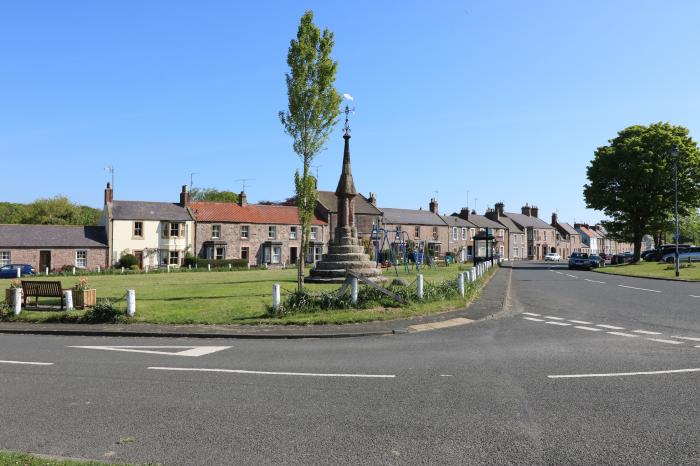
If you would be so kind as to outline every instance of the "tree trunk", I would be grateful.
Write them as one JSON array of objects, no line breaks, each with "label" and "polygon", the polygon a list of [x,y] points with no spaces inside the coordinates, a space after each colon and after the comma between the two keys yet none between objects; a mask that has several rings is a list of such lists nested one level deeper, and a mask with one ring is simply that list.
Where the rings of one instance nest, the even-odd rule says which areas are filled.
[{"label": "tree trunk", "polygon": [[298,272],[298,290],[299,292],[303,291],[304,264],[305,256],[304,246],[305,238],[304,229],[302,225],[301,232],[301,250],[298,256],[298,262],[297,266]]},{"label": "tree trunk", "polygon": [[633,236],[633,244],[634,248],[633,263],[636,263],[640,261],[641,250],[642,242],[642,236],[639,232],[635,232]]}]

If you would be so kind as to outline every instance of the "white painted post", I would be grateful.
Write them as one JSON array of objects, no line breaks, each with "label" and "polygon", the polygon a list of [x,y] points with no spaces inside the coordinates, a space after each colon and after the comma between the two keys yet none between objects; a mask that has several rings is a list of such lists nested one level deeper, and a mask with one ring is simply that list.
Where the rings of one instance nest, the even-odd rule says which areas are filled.
[{"label": "white painted post", "polygon": [[250,268],[250,264],[248,261],[247,266],[248,271]]},{"label": "white painted post", "polygon": [[127,314],[129,317],[133,317],[135,313],[136,309],[136,304],[135,291],[136,290],[131,289],[127,290]]},{"label": "white painted post", "polygon": [[147,264],[145,267],[145,273],[148,273],[149,269],[149,267]]},{"label": "white painted post", "polygon": [[64,291],[64,295],[65,307],[66,311],[70,311],[73,310],[73,299],[72,290],[69,289]]},{"label": "white painted post", "polygon": [[49,267],[46,267],[45,270],[45,275],[48,276],[49,274]]},{"label": "white painted post", "polygon": [[16,270],[16,274],[17,278],[20,278],[21,276],[21,267],[17,267]]},{"label": "white painted post", "polygon": [[72,267],[72,275],[75,275],[76,268],[74,267]]},{"label": "white painted post", "polygon": [[208,266],[208,271],[211,272],[211,264],[207,264]]},{"label": "white painted post", "polygon": [[424,286],[423,285],[423,276],[422,274],[418,274],[416,284],[417,282],[417,291],[418,297],[419,299],[423,299],[424,292],[423,291]]},{"label": "white painted post", "polygon": [[170,273],[170,266],[171,268],[170,264],[167,264],[167,272]]},{"label": "white painted post", "polygon": [[124,268],[122,265],[121,270],[122,275],[124,272]]},{"label": "white painted post", "polygon": [[464,297],[465,293],[464,284],[464,276],[462,273],[458,273],[458,291],[459,289],[460,296]]},{"label": "white painted post", "polygon": [[277,310],[279,308],[281,299],[280,292],[280,285],[278,284],[273,284],[272,289],[272,305],[273,309]]},{"label": "white painted post", "polygon": [[229,270],[233,269],[232,268],[232,264],[230,262],[228,265]]},{"label": "white painted post", "polygon": [[101,271],[101,269],[99,265],[97,267],[97,273],[99,274]]},{"label": "white painted post", "polygon": [[352,277],[351,280],[351,302],[353,305],[357,304],[358,300],[358,293],[359,291],[358,280],[356,277]]},{"label": "white painted post", "polygon": [[191,270],[191,264],[188,265],[188,270]]},{"label": "white painted post", "polygon": [[19,315],[21,311],[22,297],[22,289],[20,288],[15,288],[14,291],[14,300],[13,307],[14,315]]}]

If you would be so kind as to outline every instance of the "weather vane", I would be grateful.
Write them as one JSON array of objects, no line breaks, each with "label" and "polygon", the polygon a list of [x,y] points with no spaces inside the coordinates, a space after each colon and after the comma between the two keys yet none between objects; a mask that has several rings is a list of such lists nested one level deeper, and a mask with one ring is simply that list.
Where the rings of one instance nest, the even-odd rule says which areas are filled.
[{"label": "weather vane", "polygon": [[[346,134],[350,134],[349,119],[349,115],[355,111],[355,107],[351,108],[346,103],[344,111],[342,111],[345,115],[345,119],[344,130]],[[344,92],[343,97],[343,98],[349,101],[354,101],[354,98],[349,94]]]}]

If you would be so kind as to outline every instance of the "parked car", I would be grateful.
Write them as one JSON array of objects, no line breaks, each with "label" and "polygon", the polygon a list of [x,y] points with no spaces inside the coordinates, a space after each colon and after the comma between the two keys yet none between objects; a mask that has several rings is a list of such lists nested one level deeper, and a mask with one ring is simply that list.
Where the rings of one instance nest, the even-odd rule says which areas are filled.
[{"label": "parked car", "polygon": [[593,254],[589,256],[589,260],[592,268],[604,267],[605,265],[605,260],[602,256]]},{"label": "parked car", "polygon": [[579,268],[589,270],[591,269],[591,262],[588,254],[586,253],[575,252],[571,254],[568,263],[568,269],[574,269]]},{"label": "parked car", "polygon": [[544,258],[545,261],[559,261],[562,259],[561,258],[560,254],[556,253],[548,253],[550,254],[546,254]]},{"label": "parked car", "polygon": [[17,269],[20,268],[22,276],[35,274],[35,269],[31,265],[27,264],[10,264],[0,267],[0,278],[17,278]]},{"label": "parked car", "polygon": [[[647,261],[661,261],[663,256],[671,252],[675,252],[676,244],[663,244],[655,250],[646,255],[644,259]],[[678,244],[679,251],[683,251],[689,248],[693,245],[686,244]]]},{"label": "parked car", "polygon": [[634,257],[633,253],[629,252],[624,253],[612,255],[611,264],[616,265],[628,263],[632,262],[632,261]]},{"label": "parked car", "polygon": [[[691,247],[679,252],[679,262],[696,262],[700,261],[700,247]],[[675,259],[675,249],[674,251],[666,254],[663,257],[662,255],[661,262],[674,263]]]}]

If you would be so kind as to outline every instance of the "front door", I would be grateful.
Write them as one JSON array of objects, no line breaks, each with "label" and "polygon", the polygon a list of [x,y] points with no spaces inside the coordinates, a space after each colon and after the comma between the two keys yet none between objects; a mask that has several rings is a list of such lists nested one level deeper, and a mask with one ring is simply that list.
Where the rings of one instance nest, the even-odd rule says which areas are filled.
[{"label": "front door", "polygon": [[297,260],[297,247],[290,247],[290,263],[292,264],[296,264]]},{"label": "front door", "polygon": [[47,267],[50,271],[51,269],[51,251],[40,251],[39,264],[39,268],[40,272],[44,272]]},{"label": "front door", "polygon": [[137,260],[137,264],[140,270],[141,269],[143,268],[143,251],[134,251],[134,256],[135,256]]}]

